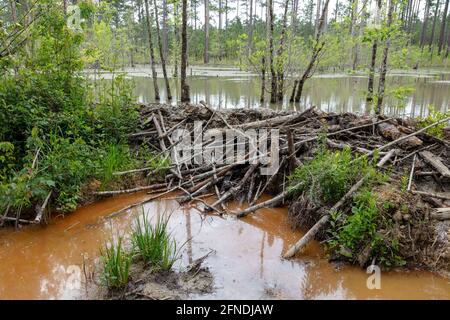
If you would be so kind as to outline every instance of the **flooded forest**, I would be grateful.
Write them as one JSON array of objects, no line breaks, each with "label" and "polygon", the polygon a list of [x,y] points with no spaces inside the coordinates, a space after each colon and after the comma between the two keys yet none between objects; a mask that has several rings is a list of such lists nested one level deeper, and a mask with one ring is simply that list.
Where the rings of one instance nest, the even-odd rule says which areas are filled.
[{"label": "flooded forest", "polygon": [[267,300],[366,299],[450,300],[450,0],[0,0],[0,300],[172,300],[263,299]]}]

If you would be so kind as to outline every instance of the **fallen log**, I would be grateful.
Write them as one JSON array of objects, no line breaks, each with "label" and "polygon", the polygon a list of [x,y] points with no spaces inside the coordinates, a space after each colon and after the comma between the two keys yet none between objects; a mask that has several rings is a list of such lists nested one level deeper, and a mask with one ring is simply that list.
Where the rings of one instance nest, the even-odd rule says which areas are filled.
[{"label": "fallen log", "polygon": [[[400,132],[396,126],[388,122],[383,122],[385,123],[380,123],[378,126],[378,130],[383,137],[387,139],[394,140],[398,139],[404,135]],[[415,136],[411,136],[402,140],[402,147],[407,148],[412,148],[420,146],[424,143],[424,142]]]},{"label": "fallen log", "polygon": [[362,178],[354,185],[350,189],[327,213],[323,216],[319,220],[302,238],[283,255],[284,258],[289,258],[294,256],[298,252],[302,250],[309,242],[313,240],[318,231],[328,222],[330,218],[330,214],[337,211],[347,200],[351,198],[356,191],[362,186],[368,175],[366,175]]},{"label": "fallen log", "polygon": [[414,194],[431,197],[434,198],[446,200],[450,200],[450,193],[439,193],[427,192],[415,190],[411,190],[410,192]]},{"label": "fallen log", "polygon": [[101,191],[95,192],[92,194],[99,196],[107,196],[123,194],[132,193],[143,191],[160,189],[163,188],[167,187],[167,183],[163,183],[161,184],[157,184],[129,189],[121,190],[105,191]]},{"label": "fallen log", "polygon": [[389,161],[394,155],[398,154],[399,150],[397,149],[392,149],[381,159],[377,165],[378,169],[379,168],[385,165],[387,161]]},{"label": "fallen log", "polygon": [[402,136],[401,137],[382,146],[373,150],[367,154],[367,156],[371,156],[372,155],[377,151],[381,151],[390,147],[404,140],[417,135],[426,131],[431,128],[448,121],[450,120],[450,117],[446,117],[448,118],[443,119],[425,127],[408,135]]},{"label": "fallen log", "polygon": [[284,191],[273,198],[269,200],[256,205],[250,207],[239,212],[234,214],[239,218],[242,218],[255,211],[262,208],[272,206],[282,201],[285,197],[289,195],[289,194],[292,190],[297,188],[301,186],[301,182],[293,187]]},{"label": "fallen log", "polygon": [[445,220],[450,220],[450,208],[436,208],[438,209],[434,209],[432,213],[430,214],[430,218],[433,219],[442,221]]},{"label": "fallen log", "polygon": [[450,178],[450,171],[442,162],[437,156],[434,156],[431,152],[427,151],[423,151],[418,154],[422,157],[422,158],[440,173],[443,177]]}]

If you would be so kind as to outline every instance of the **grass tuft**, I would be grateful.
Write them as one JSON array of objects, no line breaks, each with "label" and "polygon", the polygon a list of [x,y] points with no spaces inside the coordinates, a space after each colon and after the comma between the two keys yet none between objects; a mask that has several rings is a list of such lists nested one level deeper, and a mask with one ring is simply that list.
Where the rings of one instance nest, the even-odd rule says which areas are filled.
[{"label": "grass tuft", "polygon": [[146,263],[159,270],[170,270],[175,262],[178,258],[177,246],[176,242],[172,237],[168,231],[168,223],[171,216],[159,215],[154,225],[150,222],[143,210],[141,217],[140,215],[136,220],[135,226],[132,232],[132,240],[134,251],[134,253]]},{"label": "grass tuft", "polygon": [[125,287],[129,281],[130,275],[129,271],[131,262],[131,256],[123,250],[122,243],[122,239],[120,236],[117,243],[112,243],[111,245],[105,244],[104,248],[100,251],[102,264],[103,265],[101,278],[102,284],[106,286],[110,289],[117,289]]}]

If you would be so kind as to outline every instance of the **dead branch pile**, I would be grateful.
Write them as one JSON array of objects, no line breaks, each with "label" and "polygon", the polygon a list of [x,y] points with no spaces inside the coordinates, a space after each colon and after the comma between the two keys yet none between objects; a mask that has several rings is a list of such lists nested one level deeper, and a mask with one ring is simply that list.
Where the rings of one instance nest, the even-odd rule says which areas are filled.
[{"label": "dead branch pile", "polygon": [[[349,147],[354,155],[365,155],[371,159],[377,154],[377,170],[391,170],[391,182],[398,181],[405,173],[409,176],[408,191],[416,200],[425,203],[429,213],[421,219],[427,223],[447,222],[449,218],[450,196],[450,141],[436,138],[427,134],[429,128],[450,121],[445,119],[426,128],[417,128],[413,120],[379,116],[325,113],[315,108],[311,108],[304,111],[277,111],[266,109],[248,109],[214,110],[202,102],[198,105],[190,104],[179,106],[170,106],[158,104],[142,106],[140,113],[140,127],[129,138],[133,145],[147,145],[158,155],[171,156],[171,165],[164,182],[156,181],[153,185],[127,190],[102,192],[102,195],[115,194],[140,190],[161,191],[182,191],[179,202],[197,201],[203,204],[205,210],[219,214],[229,213],[241,218],[264,207],[280,205],[287,202],[291,203],[290,213],[300,228],[310,228],[302,239],[285,253],[284,257],[292,257],[303,248],[322,231],[329,221],[330,213],[346,207],[354,194],[363,183],[364,177],[354,185],[342,199],[329,208],[314,208],[303,195],[293,200],[288,178],[293,170],[314,157],[320,141],[325,141],[327,148],[341,150]],[[200,130],[204,135],[210,128],[224,134],[223,154],[227,153],[226,146],[235,143],[239,138],[228,141],[224,133],[227,129],[246,141],[247,152],[244,163],[221,162],[214,158],[208,162],[195,162],[196,156],[208,147],[217,147],[217,140],[204,138],[198,150],[194,148],[187,162],[177,148],[183,137],[190,136],[195,146],[195,135]],[[265,166],[260,155],[249,154],[249,146],[253,141],[248,135],[248,129],[279,129],[279,168],[273,175],[262,175],[260,169]],[[227,202],[235,200],[248,203],[248,208],[237,212],[227,211]],[[145,173],[150,176],[155,172],[155,168],[143,168],[117,174]],[[259,201],[264,192],[272,194],[273,198],[264,202]],[[179,129],[184,130],[181,138],[176,140],[172,134]],[[214,195],[217,199],[211,203],[204,200],[205,195]],[[267,136],[267,155],[275,151],[270,149],[271,137]],[[202,120],[203,124],[199,129],[194,127],[194,122]]]}]

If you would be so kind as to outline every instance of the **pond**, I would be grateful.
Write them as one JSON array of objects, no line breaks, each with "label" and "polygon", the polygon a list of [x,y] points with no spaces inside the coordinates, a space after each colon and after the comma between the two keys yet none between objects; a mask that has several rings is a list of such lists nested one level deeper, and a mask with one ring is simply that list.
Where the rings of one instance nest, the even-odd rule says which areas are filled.
[{"label": "pond", "polygon": [[[425,116],[428,112],[428,106],[433,106],[440,111],[450,110],[450,70],[429,70],[411,71],[393,70],[387,74],[386,95],[384,102],[384,113],[394,115]],[[268,94],[264,106],[276,109],[285,108],[302,110],[312,106],[317,106],[328,112],[346,112],[363,113],[370,112],[371,107],[367,105],[365,100],[368,78],[366,74],[355,74],[336,73],[332,74],[317,74],[306,82],[300,103],[290,103],[289,99],[292,89],[292,78],[286,81],[287,88],[283,103],[277,104],[270,104]],[[190,85],[191,101],[197,103],[202,100],[215,108],[255,108],[260,107],[261,82],[257,75],[249,73],[230,67],[209,67],[193,66],[188,69],[188,84]],[[126,68],[127,75],[135,80],[135,98],[142,103],[155,102],[151,72],[148,67]],[[179,84],[177,79],[170,78],[173,99],[172,104],[179,100]],[[167,102],[167,96],[163,79],[159,78],[158,83],[161,94],[161,102]],[[158,76],[162,78],[162,71],[157,68]],[[106,79],[111,77],[107,74],[102,74]],[[375,82],[375,92],[378,85],[376,77]],[[169,70],[170,76],[173,70]]]}]

